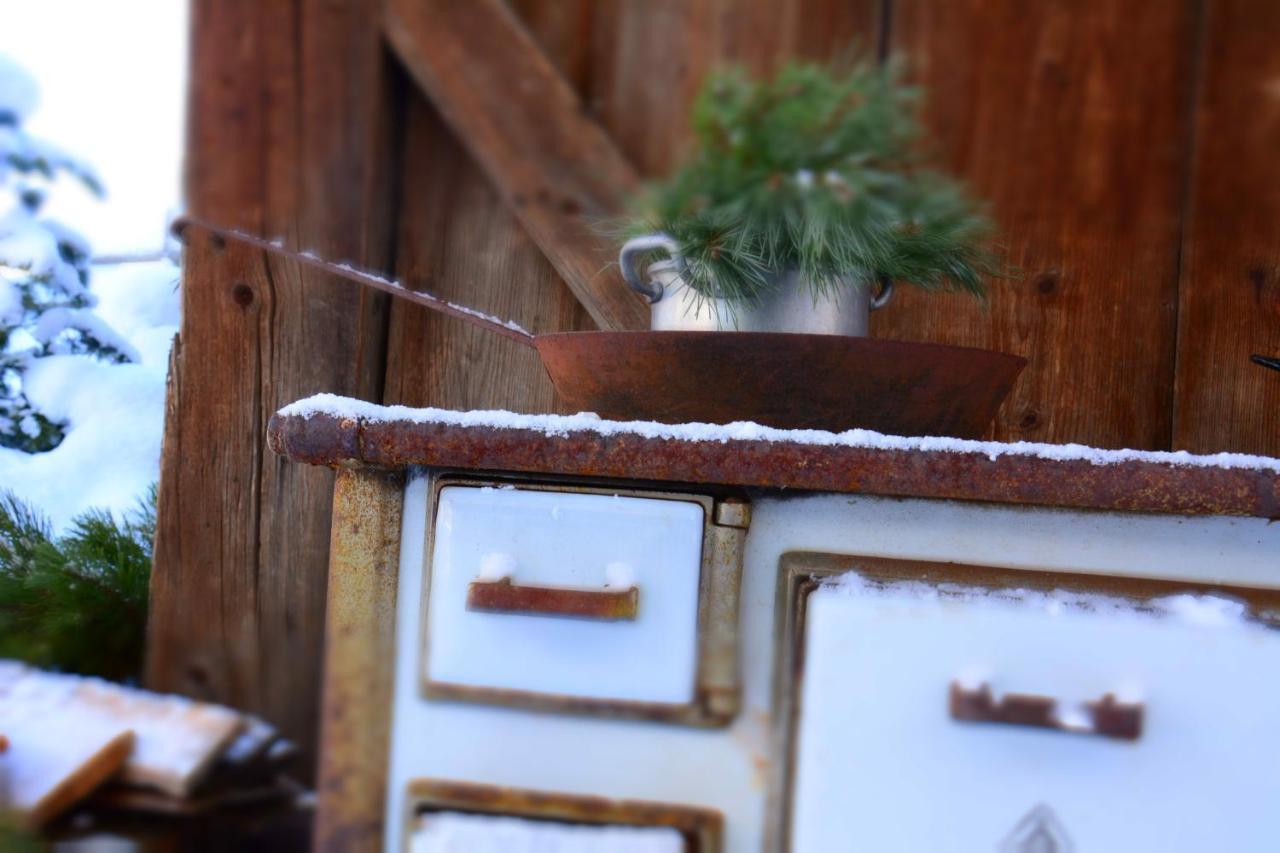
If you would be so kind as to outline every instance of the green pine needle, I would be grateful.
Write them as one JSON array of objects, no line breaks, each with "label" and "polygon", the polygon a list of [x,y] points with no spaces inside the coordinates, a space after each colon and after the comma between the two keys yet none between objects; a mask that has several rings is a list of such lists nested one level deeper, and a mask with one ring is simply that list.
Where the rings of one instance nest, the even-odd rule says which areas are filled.
[{"label": "green pine needle", "polygon": [[901,83],[897,62],[883,67],[859,62],[840,75],[811,64],[790,64],[769,81],[754,81],[738,69],[711,76],[693,104],[694,148],[687,162],[664,182],[648,187],[625,231],[630,234],[665,232],[676,240],[688,266],[687,282],[703,295],[719,295],[734,303],[750,303],[775,286],[777,271],[796,270],[819,293],[884,276],[929,290],[952,289],[983,296],[985,278],[1000,274],[1000,263],[989,245],[994,230],[984,211],[957,182],[924,167],[919,157],[921,134],[914,115],[920,92]]},{"label": "green pine needle", "polygon": [[135,511],[120,522],[105,510],[90,510],[75,519],[68,534],[55,538],[48,520],[8,492],[0,494],[0,657],[18,659],[42,667],[124,681],[136,679],[140,675],[143,657],[155,519],[156,491],[154,485]]}]

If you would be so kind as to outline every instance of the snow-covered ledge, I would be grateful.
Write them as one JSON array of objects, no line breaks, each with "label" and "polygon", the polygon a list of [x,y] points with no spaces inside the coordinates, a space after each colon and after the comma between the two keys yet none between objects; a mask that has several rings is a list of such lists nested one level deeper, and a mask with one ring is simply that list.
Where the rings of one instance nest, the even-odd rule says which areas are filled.
[{"label": "snow-covered ledge", "polygon": [[272,419],[268,436],[272,449],[298,461],[334,466],[365,465],[384,467],[427,466],[818,491],[944,498],[1038,505],[1193,514],[1230,514],[1280,518],[1280,459],[1231,453],[1196,455],[1188,453],[1098,449],[1075,444],[1001,443],[937,437],[901,437],[857,429],[839,433],[811,430],[782,430],[747,422],[724,425],[605,421],[594,415],[525,415],[502,411],[459,411],[377,405],[323,393],[284,407]]}]

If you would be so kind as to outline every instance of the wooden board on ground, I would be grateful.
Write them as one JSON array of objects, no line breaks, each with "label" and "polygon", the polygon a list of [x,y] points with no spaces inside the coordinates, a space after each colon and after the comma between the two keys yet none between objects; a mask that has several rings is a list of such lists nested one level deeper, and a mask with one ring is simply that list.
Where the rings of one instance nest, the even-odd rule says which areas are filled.
[{"label": "wooden board on ground", "polygon": [[[134,749],[124,767],[122,779],[128,783],[157,790],[177,799],[190,795],[222,752],[235,738],[243,726],[242,715],[226,707],[192,701],[180,696],[155,694],[131,689],[93,679],[85,679],[78,686],[71,700],[81,712],[128,725],[135,733]],[[66,679],[74,676],[45,676]]]},{"label": "wooden board on ground", "polygon": [[0,812],[13,812],[23,824],[37,828],[70,808],[122,769],[135,741],[132,730],[119,720],[106,719],[77,707],[73,697],[74,684],[22,677],[0,687],[0,728],[10,744],[0,759]]},{"label": "wooden board on ground", "polygon": [[19,721],[31,719],[47,723],[50,728],[81,726],[88,732],[132,732],[132,747],[121,770],[121,781],[154,789],[176,798],[189,796],[216,760],[245,725],[240,714],[228,708],[189,700],[180,696],[160,695],[91,678],[24,669],[20,677],[7,679],[7,687],[0,687],[0,729],[16,741],[18,736],[4,725],[5,714]]}]

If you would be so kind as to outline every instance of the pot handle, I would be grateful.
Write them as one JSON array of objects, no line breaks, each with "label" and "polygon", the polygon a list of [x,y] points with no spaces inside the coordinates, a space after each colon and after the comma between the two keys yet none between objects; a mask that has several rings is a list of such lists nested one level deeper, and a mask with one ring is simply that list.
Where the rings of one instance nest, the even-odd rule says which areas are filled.
[{"label": "pot handle", "polygon": [[636,265],[638,257],[647,253],[658,251],[665,252],[676,262],[678,271],[683,274],[685,268],[683,259],[678,252],[678,245],[674,239],[665,233],[654,233],[633,238],[627,241],[620,250],[619,263],[624,280],[630,288],[646,296],[651,304],[660,301],[664,294],[664,289],[658,282],[644,279]]},{"label": "pot handle", "polygon": [[874,296],[870,301],[870,310],[874,311],[884,307],[889,302],[893,292],[893,281],[886,275],[879,275],[878,279],[880,286],[880,293]]}]

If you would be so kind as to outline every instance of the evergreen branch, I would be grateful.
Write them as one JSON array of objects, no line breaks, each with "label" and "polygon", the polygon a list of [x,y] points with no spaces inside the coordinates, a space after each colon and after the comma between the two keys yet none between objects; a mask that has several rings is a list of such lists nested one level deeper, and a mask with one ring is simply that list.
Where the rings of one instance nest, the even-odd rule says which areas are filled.
[{"label": "evergreen branch", "polygon": [[921,133],[914,115],[920,92],[901,83],[898,63],[881,68],[860,62],[837,76],[816,65],[791,64],[769,81],[753,81],[736,68],[711,76],[695,100],[692,117],[696,145],[687,162],[665,181],[646,188],[625,233],[666,232],[677,241],[688,265],[687,283],[703,295],[724,297],[732,303],[751,303],[775,287],[778,273],[794,269],[819,294],[854,283],[868,285],[881,275],[928,289],[954,289],[982,296],[984,279],[1002,271],[990,244],[993,228],[985,212],[957,182],[924,168],[918,154]]},{"label": "evergreen branch", "polygon": [[0,657],[16,658],[35,665],[120,680],[135,679],[140,673],[144,646],[155,517],[155,490],[153,486],[135,511],[119,522],[106,510],[90,510],[74,520],[68,533],[55,539],[47,519],[9,493],[0,494]]}]

